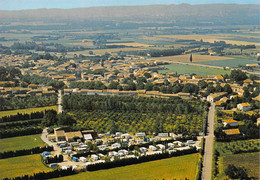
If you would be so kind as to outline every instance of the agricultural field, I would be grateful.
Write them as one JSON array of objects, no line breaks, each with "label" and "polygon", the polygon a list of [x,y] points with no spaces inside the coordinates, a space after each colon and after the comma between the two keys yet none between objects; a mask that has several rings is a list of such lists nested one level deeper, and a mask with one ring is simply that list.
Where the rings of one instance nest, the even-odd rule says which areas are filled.
[{"label": "agricultural field", "polygon": [[210,65],[214,66],[229,67],[238,67],[240,65],[246,66],[244,65],[249,64],[255,64],[257,63],[256,58],[244,58],[234,57],[233,59],[221,60],[213,61],[209,61],[199,62],[198,64]]},{"label": "agricultural field", "polygon": [[4,116],[15,115],[18,113],[30,113],[40,111],[48,110],[53,109],[57,111],[57,109],[58,111],[57,106],[50,106],[46,107],[33,108],[23,109],[14,110],[6,111],[0,111],[0,118]]},{"label": "agricultural field", "polygon": [[[210,61],[209,62],[213,61],[213,62],[217,61],[226,60],[231,60],[234,58],[220,56],[216,56],[202,55],[192,54],[192,62],[195,63],[206,62]],[[168,56],[155,58],[152,59],[164,61],[170,62],[169,61],[181,62],[185,62],[189,63],[190,61],[190,54],[185,54],[187,55]]]},{"label": "agricultural field", "polygon": [[31,175],[34,173],[41,172],[45,171],[43,172],[53,171],[51,170],[53,169],[45,167],[41,161],[41,158],[39,154],[34,154],[36,155],[31,155],[16,157],[12,158],[2,159],[0,161],[1,166],[0,167],[0,177],[1,179],[7,177],[9,178],[18,176],[27,175],[25,174]]},{"label": "agricultural field", "polygon": [[197,66],[182,64],[173,63],[173,64],[168,65],[164,66],[169,69],[165,70],[161,70],[159,72],[161,73],[176,72],[179,74],[193,74],[191,73],[202,75],[214,75],[229,74],[230,72],[230,71],[222,69],[209,68]]},{"label": "agricultural field", "polygon": [[86,172],[71,176],[63,177],[58,179],[70,180],[77,179],[100,180],[107,179],[105,180],[110,180],[130,179],[135,180],[140,179],[183,179],[195,179],[197,174],[198,167],[198,163],[200,155],[198,154],[192,154],[190,155],[180,156],[167,159],[160,160],[149,162],[121,167],[105,170],[101,170],[93,172]]},{"label": "agricultural field", "polygon": [[[257,34],[253,34],[250,36],[245,35],[241,34],[206,34],[208,35],[202,34],[192,34],[188,35],[158,35],[154,37],[156,37],[170,39],[176,39],[193,40],[200,41],[201,39],[205,42],[215,43],[213,42],[216,41],[224,41],[228,44],[245,45],[251,45],[255,44],[256,46],[260,46],[259,40],[256,40],[260,38],[259,37]],[[252,42],[252,39],[255,39],[254,42]]]},{"label": "agricultural field", "polygon": [[226,169],[229,164],[233,164],[237,167],[244,167],[246,170],[249,177],[253,177],[257,179],[259,179],[260,175],[259,171],[260,157],[260,153],[258,152],[254,153],[247,153],[231,155],[220,158],[220,162],[221,162],[224,164],[220,167],[223,168],[219,171],[223,173],[218,176],[222,178],[220,179],[225,179],[224,173],[224,169]]},{"label": "agricultural field", "polygon": [[[259,177],[259,173],[258,168],[260,161],[260,152],[259,154],[260,146],[260,140],[258,139],[255,139],[251,140],[245,140],[230,142],[215,142],[214,148],[219,152],[218,160],[217,162],[217,166],[213,162],[213,175],[214,173],[214,169],[216,168],[218,169],[218,173],[216,178],[220,179],[224,179],[228,178],[225,175],[224,171],[227,167],[229,164],[233,164],[237,167],[244,167],[247,171],[249,177],[255,177],[255,178]],[[213,157],[214,162],[215,162],[214,158]]]},{"label": "agricultural field", "polygon": [[141,47],[147,47],[151,46],[151,45],[139,43],[110,43],[105,45],[122,45],[126,46]]},{"label": "agricultural field", "polygon": [[44,146],[45,144],[41,139],[41,134],[37,134],[35,135],[31,135],[23,136],[8,138],[0,139],[0,152],[2,152],[14,150],[30,149],[36,147],[40,146]]}]

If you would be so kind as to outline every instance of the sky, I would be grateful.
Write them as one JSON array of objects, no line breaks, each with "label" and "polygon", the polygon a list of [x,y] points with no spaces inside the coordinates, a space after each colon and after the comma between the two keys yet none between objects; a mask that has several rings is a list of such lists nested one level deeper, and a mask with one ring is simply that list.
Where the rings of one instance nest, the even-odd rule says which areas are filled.
[{"label": "sky", "polygon": [[215,4],[219,3],[232,4],[230,3],[239,4],[260,4],[260,0],[0,0],[0,9],[3,10],[18,10],[29,9],[50,8],[60,8],[64,9],[75,8],[85,7],[104,6],[111,6],[132,5],[141,5],[162,4],[179,4],[183,3],[194,4]]}]

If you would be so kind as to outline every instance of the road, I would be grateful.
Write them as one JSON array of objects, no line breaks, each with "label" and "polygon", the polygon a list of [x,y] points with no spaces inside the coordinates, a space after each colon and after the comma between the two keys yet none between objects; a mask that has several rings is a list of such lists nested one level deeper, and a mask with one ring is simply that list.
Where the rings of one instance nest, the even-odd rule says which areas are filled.
[{"label": "road", "polygon": [[210,109],[209,108],[208,119],[208,133],[206,137],[205,135],[205,150],[203,164],[202,175],[202,179],[205,180],[210,180],[211,178],[212,161],[213,155],[213,149],[214,131],[214,121],[215,107],[215,103],[212,103]]},{"label": "road", "polygon": [[62,100],[62,95],[61,90],[58,90],[58,113],[62,113],[63,109],[62,111],[62,104],[61,106]]}]

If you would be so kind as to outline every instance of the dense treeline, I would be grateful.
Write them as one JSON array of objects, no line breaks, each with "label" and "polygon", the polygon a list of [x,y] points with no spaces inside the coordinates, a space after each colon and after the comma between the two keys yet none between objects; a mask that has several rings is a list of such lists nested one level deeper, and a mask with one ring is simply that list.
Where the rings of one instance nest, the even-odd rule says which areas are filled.
[{"label": "dense treeline", "polygon": [[141,56],[145,56],[150,55],[151,57],[155,57],[168,56],[180,55],[186,50],[182,49],[167,49],[161,50],[157,49],[153,49],[153,50],[140,51],[136,51],[126,52],[129,54],[137,55]]},{"label": "dense treeline", "polygon": [[54,151],[53,146],[45,146],[41,147],[37,147],[30,149],[17,150],[13,151],[0,152],[0,159],[3,159],[13,157],[28,155],[41,153],[45,151]]},{"label": "dense treeline", "polygon": [[45,163],[47,164],[56,163],[63,162],[63,155],[58,155],[60,156],[55,155],[54,157],[46,157],[44,160]]},{"label": "dense treeline", "polygon": [[23,81],[29,84],[42,84],[47,86],[51,86],[55,88],[55,89],[59,89],[63,87],[64,85],[65,84],[61,81],[54,80],[48,77],[44,77],[36,75],[30,76],[31,75],[26,75],[21,78],[21,81]]},{"label": "dense treeline", "polygon": [[57,95],[53,95],[49,96],[33,96],[21,97],[3,98],[0,97],[1,107],[0,105],[0,110],[6,110],[21,109],[37,107],[51,106],[57,104]]},{"label": "dense treeline", "polygon": [[177,151],[172,153],[165,152],[167,153],[148,155],[144,156],[140,156],[137,160],[137,158],[130,158],[122,159],[110,162],[100,163],[92,164],[87,166],[87,170],[90,171],[94,171],[104,169],[108,169],[112,168],[125,166],[128,165],[137,164],[141,163],[146,162],[163,159],[179,156],[184,155],[190,154],[198,152],[195,147],[190,149],[181,151]]},{"label": "dense treeline", "polygon": [[26,128],[22,128],[16,129],[17,128],[11,129],[7,129],[3,130],[3,128],[0,132],[0,139],[2,138],[6,138],[19,136],[30,135],[34,134],[38,134],[42,133],[42,129],[43,130],[41,127],[24,127]]},{"label": "dense treeline", "polygon": [[3,178],[3,180],[31,180],[48,179],[61,177],[77,174],[77,172],[72,170],[72,168],[69,168],[65,170],[59,169],[53,171],[47,172],[43,172],[35,173],[32,175],[26,175],[13,178]]},{"label": "dense treeline", "polygon": [[36,119],[34,120],[21,121],[6,123],[0,123],[0,130],[4,129],[17,128],[22,128],[32,126],[37,126],[41,124],[42,120],[43,119]]},{"label": "dense treeline", "polygon": [[194,100],[195,101],[188,101],[177,97],[169,98],[148,98],[142,97],[120,96],[109,96],[87,95],[81,95],[77,96],[64,96],[62,102],[63,108],[66,110],[76,110],[83,109],[87,111],[97,110],[104,111],[109,111],[130,112],[128,111],[137,112],[166,112],[180,114],[187,114],[193,112],[197,114],[203,113],[205,109],[202,102]]},{"label": "dense treeline", "polygon": [[46,112],[42,111],[37,111],[39,112],[33,112],[29,114],[27,113],[21,114],[23,113],[18,113],[15,115],[4,116],[1,118],[0,119],[0,123],[7,122],[22,121],[24,120],[37,119],[43,118],[45,113],[47,112],[45,111]]}]

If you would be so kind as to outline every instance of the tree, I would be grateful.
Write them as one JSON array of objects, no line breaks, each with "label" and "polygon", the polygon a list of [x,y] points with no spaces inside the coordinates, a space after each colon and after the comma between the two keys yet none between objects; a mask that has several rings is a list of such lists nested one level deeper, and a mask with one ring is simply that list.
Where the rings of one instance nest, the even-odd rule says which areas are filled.
[{"label": "tree", "polygon": [[190,64],[192,61],[192,53],[190,56]]},{"label": "tree", "polygon": [[63,113],[58,114],[57,117],[58,121],[58,125],[71,126],[76,122],[73,118],[73,117],[63,112]]},{"label": "tree", "polygon": [[241,167],[238,167],[238,168],[232,164],[229,164],[227,168],[225,169],[225,173],[229,178],[234,179],[248,179],[248,176],[245,169]]},{"label": "tree", "polygon": [[114,81],[113,81],[108,85],[108,89],[117,89],[117,86],[120,84],[118,82]]},{"label": "tree", "polygon": [[229,93],[227,94],[231,94],[233,92],[231,86],[229,84],[225,84],[224,88],[223,86],[223,91]]},{"label": "tree", "polygon": [[245,72],[242,72],[242,71],[238,69],[239,70],[232,70],[230,75],[230,79],[233,81],[238,81],[236,82],[242,81],[248,78]]},{"label": "tree", "polygon": [[149,73],[144,73],[144,76],[147,78],[151,78],[151,74]]},{"label": "tree", "polygon": [[43,119],[42,123],[45,127],[46,126],[51,126],[57,124],[57,112],[54,110],[49,110],[47,111],[46,112],[44,117],[44,121]]},{"label": "tree", "polygon": [[146,83],[144,88],[148,91],[154,90],[153,89],[153,84],[149,82],[147,83]]},{"label": "tree", "polygon": [[208,85],[204,80],[200,80],[198,83],[198,85],[201,89],[205,89]]},{"label": "tree", "polygon": [[223,90],[223,89],[220,85],[219,83],[218,83],[215,89],[217,93],[218,92],[222,92]]}]

